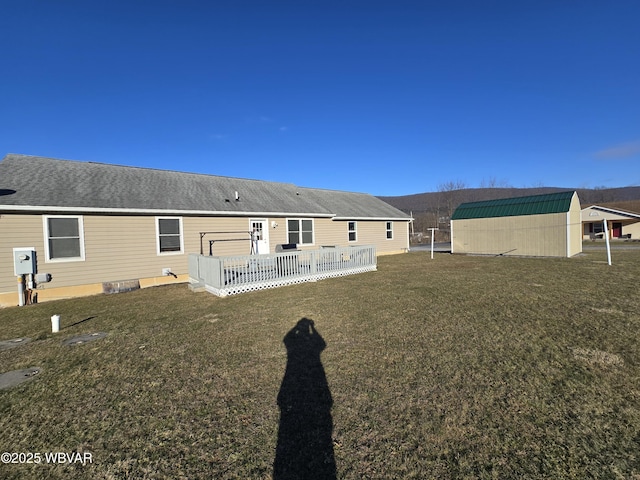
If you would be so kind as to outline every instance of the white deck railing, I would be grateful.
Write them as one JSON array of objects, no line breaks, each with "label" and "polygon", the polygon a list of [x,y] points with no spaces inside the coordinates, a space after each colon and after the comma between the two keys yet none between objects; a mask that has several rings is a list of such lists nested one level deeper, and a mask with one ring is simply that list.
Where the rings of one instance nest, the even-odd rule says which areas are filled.
[{"label": "white deck railing", "polygon": [[352,247],[333,247],[316,250],[288,251],[280,253],[245,256],[209,256],[194,254],[189,255],[189,279],[192,286],[199,286],[216,295],[223,296],[264,289],[372,271],[377,270],[375,246],[354,246]]}]

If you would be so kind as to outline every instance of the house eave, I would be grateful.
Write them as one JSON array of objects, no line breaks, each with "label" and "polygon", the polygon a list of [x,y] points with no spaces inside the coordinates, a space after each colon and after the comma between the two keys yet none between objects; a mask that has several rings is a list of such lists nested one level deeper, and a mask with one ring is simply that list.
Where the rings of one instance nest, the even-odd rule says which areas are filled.
[{"label": "house eave", "polygon": [[20,205],[0,205],[0,212],[16,212],[39,213],[47,212],[51,213],[88,214],[107,214],[130,215],[175,215],[198,216],[225,216],[230,217],[234,216],[249,217],[299,217],[332,218],[335,214],[303,212],[275,212],[253,211],[215,211],[172,209],[146,209],[124,208],[85,207],[42,206],[38,205],[30,206]]},{"label": "house eave", "polygon": [[607,213],[614,214],[627,217],[633,219],[640,219],[640,215],[632,212],[628,212],[601,206],[593,205],[583,209],[582,212],[584,212],[587,210],[598,210]]}]

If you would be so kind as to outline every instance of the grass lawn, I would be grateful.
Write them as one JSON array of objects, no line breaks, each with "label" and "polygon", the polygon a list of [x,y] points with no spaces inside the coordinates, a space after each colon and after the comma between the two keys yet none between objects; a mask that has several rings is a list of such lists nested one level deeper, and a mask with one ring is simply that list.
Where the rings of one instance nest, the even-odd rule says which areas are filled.
[{"label": "grass lawn", "polygon": [[[93,463],[41,464],[0,464],[0,478],[104,479],[143,478],[267,479],[302,478],[309,464],[312,472],[305,478],[375,479],[475,478],[640,479],[640,250],[614,252],[613,266],[607,266],[605,251],[593,251],[573,259],[535,259],[438,255],[431,261],[427,251],[380,258],[376,272],[223,298],[189,291],[185,285],[157,287],[124,294],[97,296],[0,310],[0,340],[29,336],[32,342],[0,353],[0,372],[38,366],[43,372],[27,382],[0,392],[0,452],[90,452]],[[64,339],[93,332],[109,333],[102,339],[74,346],[62,345]],[[51,334],[50,316],[61,314],[62,331]]]}]

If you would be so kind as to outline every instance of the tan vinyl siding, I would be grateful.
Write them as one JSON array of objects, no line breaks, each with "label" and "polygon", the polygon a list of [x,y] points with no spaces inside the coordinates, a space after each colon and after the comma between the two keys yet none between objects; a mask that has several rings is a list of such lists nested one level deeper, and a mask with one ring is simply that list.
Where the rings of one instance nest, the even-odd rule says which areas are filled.
[{"label": "tan vinyl siding", "polygon": [[43,228],[42,220],[41,216],[24,215],[0,214],[0,292],[17,291],[17,277],[14,276],[13,255],[13,248],[20,247],[32,247],[36,248],[37,256],[37,265],[40,271],[44,262],[44,251]]},{"label": "tan vinyl siding", "polygon": [[209,240],[236,239],[245,239],[239,240],[220,242],[214,242],[213,247],[213,254],[217,256],[234,255],[249,255],[251,250],[250,237],[249,233],[250,225],[250,219],[247,217],[183,217],[184,233],[184,245],[186,253],[200,253],[200,237],[199,232],[243,232],[241,233],[223,233],[209,234],[204,237],[202,242],[203,254],[209,255]]},{"label": "tan vinyl siding", "polygon": [[[239,241],[219,242],[214,243],[214,255],[245,255],[250,254],[249,217],[182,217],[184,252],[157,253],[157,243],[156,216],[123,216],[83,215],[85,261],[56,261],[46,262],[44,246],[45,238],[42,215],[21,215],[3,214],[0,218],[1,233],[0,238],[0,292],[14,291],[17,279],[13,276],[13,247],[36,247],[39,273],[52,273],[54,280],[41,288],[53,288],[113,281],[156,277],[161,276],[163,268],[169,268],[177,275],[188,273],[187,253],[200,253],[200,232],[243,232],[206,235],[202,243],[204,253],[208,255],[209,247],[208,239],[244,239]],[[275,248],[275,243],[286,243],[284,221],[278,218],[279,227],[269,231],[272,252]],[[269,226],[272,219],[267,219]]]},{"label": "tan vinyl siding", "polygon": [[174,274],[187,274],[187,253],[198,253],[200,249],[200,231],[247,231],[244,234],[206,236],[202,246],[208,254],[208,238],[237,238],[246,237],[246,241],[215,243],[215,253],[221,255],[250,253],[249,222],[248,218],[222,218],[182,217],[184,252],[157,253],[157,243],[156,216],[107,216],[83,215],[85,261],[56,261],[46,262],[44,247],[45,236],[42,215],[17,215],[3,214],[0,218],[1,235],[0,244],[0,292],[15,290],[16,279],[13,274],[13,259],[12,248],[17,247],[36,247],[39,273],[52,273],[54,280],[42,288],[51,288],[123,280],[148,278],[162,276],[162,268],[170,268]]},{"label": "tan vinyl siding", "polygon": [[[267,219],[269,230],[269,243],[270,253],[274,253],[276,245],[280,244],[284,244],[288,243],[286,221],[288,220],[284,217],[272,217]],[[276,222],[277,225],[274,229],[272,226],[272,222]],[[314,229],[318,221],[318,219],[314,219]]]},{"label": "tan vinyl siding", "polygon": [[334,246],[336,245],[345,246],[349,244],[348,240],[347,227],[346,223],[336,222],[327,218],[323,218],[314,220],[314,238],[315,242],[313,246],[309,246],[304,248],[312,249],[319,248],[322,246]]},{"label": "tan vinyl siding", "polygon": [[398,221],[393,221],[393,239],[386,239],[386,221],[377,220],[373,221],[361,220],[356,221],[357,242],[349,242],[349,235],[348,224],[350,220],[315,219],[314,228],[315,242],[313,246],[307,246],[303,248],[317,248],[324,246],[374,245],[378,255],[382,254],[403,252],[408,249],[408,222]]},{"label": "tan vinyl siding", "polygon": [[[378,254],[395,253],[408,250],[408,222],[402,222],[398,221],[392,222],[393,238],[387,239],[387,221],[363,221],[361,220],[357,222],[358,241],[355,244],[366,245],[374,245]],[[348,229],[347,222],[335,222],[343,224],[344,239],[348,239]]]},{"label": "tan vinyl siding", "polygon": [[[17,280],[13,273],[13,247],[35,247],[37,255],[38,273],[50,273],[53,278],[52,282],[40,285],[38,291],[90,285],[126,280],[146,280],[144,284],[156,284],[157,277],[162,277],[162,268],[168,268],[183,279],[188,273],[188,253],[200,253],[200,232],[242,232],[207,235],[202,242],[203,254],[209,253],[209,239],[241,239],[236,241],[214,243],[214,255],[248,255],[250,251],[250,217],[197,217],[164,215],[163,218],[182,218],[182,235],[183,251],[158,254],[156,216],[93,215],[83,215],[85,260],[79,261],[46,261],[45,254],[46,235],[42,215],[1,214],[0,219],[0,295],[17,291]],[[386,221],[357,221],[357,242],[348,242],[348,221],[336,221],[326,218],[314,218],[314,244],[303,248],[319,248],[324,245],[356,245],[374,244],[378,254],[404,252],[408,246],[408,222],[394,222],[394,239],[386,240]],[[275,252],[275,244],[288,243],[285,217],[266,218],[269,238],[270,252]],[[273,229],[272,222],[278,225]]]},{"label": "tan vinyl siding", "polygon": [[629,225],[623,225],[622,230],[622,234],[625,235],[630,234],[632,239],[636,240],[640,239],[640,222],[639,222]]}]

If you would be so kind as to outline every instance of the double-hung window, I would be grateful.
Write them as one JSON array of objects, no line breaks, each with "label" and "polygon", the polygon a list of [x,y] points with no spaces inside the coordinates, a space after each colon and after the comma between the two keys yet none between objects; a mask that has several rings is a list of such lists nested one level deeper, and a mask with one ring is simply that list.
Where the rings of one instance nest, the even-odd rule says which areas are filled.
[{"label": "double-hung window", "polygon": [[389,239],[393,239],[393,222],[386,222],[386,238]]},{"label": "double-hung window", "polygon": [[178,254],[183,252],[182,218],[178,217],[156,217],[157,239],[157,254]]},{"label": "double-hung window", "polygon": [[83,261],[85,258],[84,245],[83,216],[43,216],[45,243],[45,255],[46,261]]},{"label": "double-hung window", "polygon": [[353,242],[357,241],[357,225],[355,221],[352,221],[348,222],[348,240],[349,242]]},{"label": "double-hung window", "polygon": [[314,243],[313,226],[313,219],[287,219],[287,227],[288,243],[292,243],[306,245],[310,245]]}]

